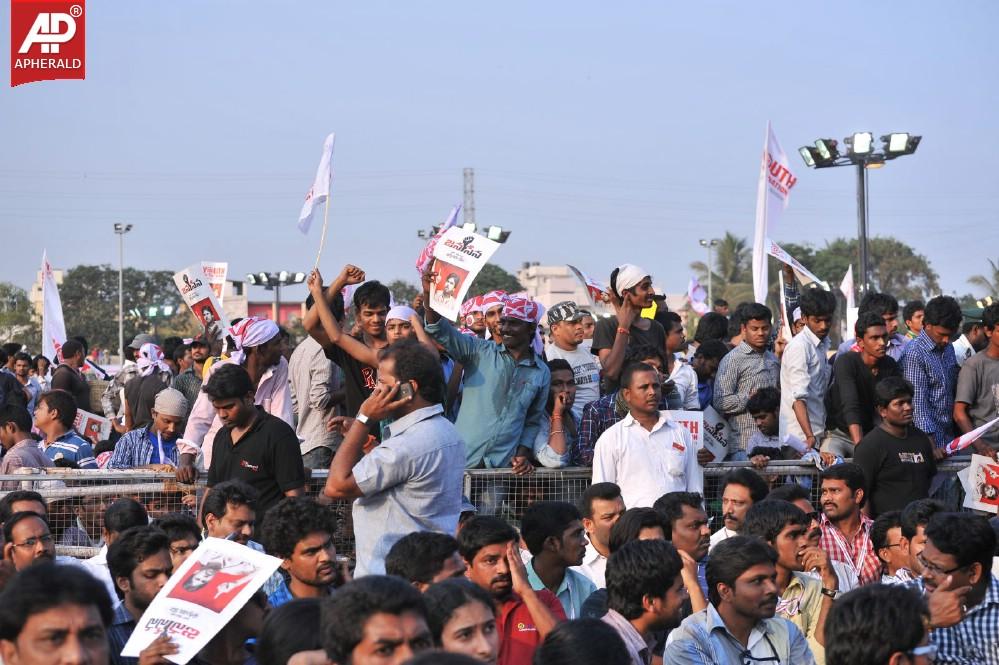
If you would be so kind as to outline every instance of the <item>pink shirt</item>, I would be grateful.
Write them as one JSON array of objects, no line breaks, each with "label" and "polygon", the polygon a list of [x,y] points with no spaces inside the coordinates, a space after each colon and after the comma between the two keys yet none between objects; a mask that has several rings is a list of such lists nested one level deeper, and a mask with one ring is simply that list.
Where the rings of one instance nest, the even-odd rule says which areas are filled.
[{"label": "pink shirt", "polygon": [[[196,455],[200,449],[202,453],[204,470],[210,466],[214,439],[222,425],[208,396],[201,391],[191,412],[182,438],[178,440],[178,452],[182,454],[187,453]],[[288,363],[282,356],[278,364],[267,369],[258,383],[255,398],[255,403],[269,413],[283,420],[294,428],[292,402],[289,381]],[[235,362],[229,358],[212,364],[209,370],[209,378],[219,367]]]}]

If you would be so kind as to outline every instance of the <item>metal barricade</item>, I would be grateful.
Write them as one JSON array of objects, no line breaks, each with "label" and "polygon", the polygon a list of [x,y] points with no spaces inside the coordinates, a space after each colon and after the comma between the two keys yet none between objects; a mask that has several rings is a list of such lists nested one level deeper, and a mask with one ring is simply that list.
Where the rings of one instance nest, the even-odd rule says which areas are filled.
[{"label": "metal barricade", "polygon": [[[101,535],[103,512],[118,497],[131,497],[143,504],[152,519],[174,511],[198,515],[205,488],[203,475],[195,485],[177,484],[173,473],[144,470],[76,470],[56,468],[43,471],[22,468],[22,473],[0,476],[0,497],[17,488],[40,492],[48,504],[50,527],[56,539],[58,553],[79,557],[96,555]],[[538,500],[557,500],[575,503],[591,483],[591,468],[540,469],[529,475],[516,476],[506,469],[467,469],[464,474],[464,493],[482,514],[498,515],[517,527],[527,506]],[[305,491],[336,513],[337,531],[333,537],[339,554],[354,557],[354,532],[350,502],[327,500],[321,492],[329,471],[313,469]],[[819,507],[819,471],[814,465],[791,461],[772,461],[765,469],[757,470],[771,486],[797,481],[810,489],[813,506]],[[721,511],[720,485],[723,476],[732,469],[753,466],[749,462],[709,463],[704,469],[704,503],[715,530],[720,525]],[[963,495],[952,475],[967,465],[967,459],[941,461],[937,468],[949,478],[933,496],[944,500],[951,509],[959,510]]]}]

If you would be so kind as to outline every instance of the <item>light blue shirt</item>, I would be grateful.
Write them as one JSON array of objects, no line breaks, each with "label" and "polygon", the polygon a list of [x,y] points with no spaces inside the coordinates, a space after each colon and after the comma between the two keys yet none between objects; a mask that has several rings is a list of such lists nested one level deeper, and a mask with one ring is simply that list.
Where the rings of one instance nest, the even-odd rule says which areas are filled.
[{"label": "light blue shirt", "polygon": [[[596,589],[595,584],[587,577],[571,568],[567,568],[563,579],[555,593],[563,608],[568,620],[580,618],[583,603]],[[526,566],[528,580],[532,588],[537,592],[547,588],[534,570],[533,559]]]},{"label": "light blue shirt", "polygon": [[356,561],[355,577],[370,574],[385,574],[384,559],[391,547],[404,536],[415,531],[431,531],[453,534],[456,530],[462,504],[465,449],[462,439],[454,425],[443,416],[442,406],[438,404],[416,410],[392,422],[386,429],[387,438],[359,461],[353,468],[353,476],[363,495],[354,502],[353,509]]},{"label": "light blue shirt", "polygon": [[517,360],[501,345],[458,332],[450,323],[442,319],[426,326],[426,332],[447,351],[450,356],[464,367],[462,404],[455,424],[466,444],[466,467],[508,468],[519,444],[532,451],[543,419],[549,391],[550,371],[536,354]]}]

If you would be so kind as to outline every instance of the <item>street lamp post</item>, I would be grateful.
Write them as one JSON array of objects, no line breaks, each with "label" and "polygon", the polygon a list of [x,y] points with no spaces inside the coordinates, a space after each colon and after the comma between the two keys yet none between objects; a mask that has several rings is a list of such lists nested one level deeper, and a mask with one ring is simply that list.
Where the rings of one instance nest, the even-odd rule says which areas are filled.
[{"label": "street lamp post", "polygon": [[282,286],[297,284],[304,282],[306,278],[305,273],[299,272],[294,273],[283,270],[277,273],[271,272],[248,273],[246,279],[248,284],[256,286],[260,286],[268,290],[274,291],[274,302],[272,308],[274,322],[279,324],[280,298],[280,291]]},{"label": "street lamp post", "polygon": [[123,366],[124,362],[123,307],[123,270],[124,266],[123,243],[124,235],[132,230],[133,224],[114,223],[114,233],[118,235],[119,239],[119,298],[118,311],[119,361]]},{"label": "street lamp post", "polygon": [[884,167],[886,161],[914,153],[923,137],[906,133],[893,133],[879,137],[884,147],[879,151],[874,149],[873,133],[868,132],[859,132],[845,138],[846,154],[840,154],[837,141],[830,139],[817,139],[813,146],[805,146],[798,149],[807,167],[818,169],[841,166],[857,166],[857,199],[859,268],[860,288],[865,294],[869,289],[869,272],[868,219],[867,203],[868,199],[868,170]]},{"label": "street lamp post", "polygon": [[713,306],[712,284],[713,266],[713,255],[712,248],[718,245],[720,240],[716,238],[709,239],[700,239],[699,244],[707,250],[708,282],[708,302]]}]

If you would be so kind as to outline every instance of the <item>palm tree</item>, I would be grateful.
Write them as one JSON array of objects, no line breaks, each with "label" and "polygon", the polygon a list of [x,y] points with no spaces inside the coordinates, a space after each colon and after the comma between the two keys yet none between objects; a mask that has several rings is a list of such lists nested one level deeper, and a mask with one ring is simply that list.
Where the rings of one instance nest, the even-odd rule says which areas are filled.
[{"label": "palm tree", "polygon": [[971,284],[985,290],[987,295],[995,295],[999,294],[999,261],[994,261],[990,259],[988,261],[992,271],[991,278],[981,274],[970,277],[967,281]]},{"label": "palm tree", "polygon": [[[712,268],[712,297],[717,298],[724,298],[734,307],[739,301],[753,301],[753,291],[751,265],[752,252],[745,238],[740,238],[727,231],[715,249]],[[708,267],[703,261],[694,261],[689,265],[695,272],[701,284],[706,287],[708,283]]]}]

